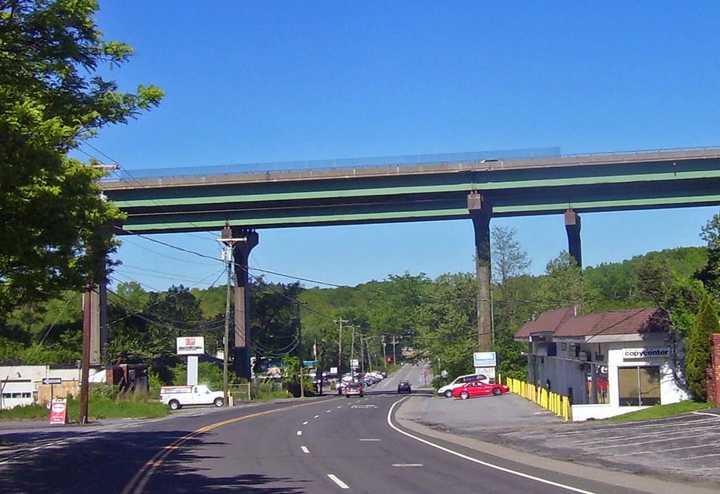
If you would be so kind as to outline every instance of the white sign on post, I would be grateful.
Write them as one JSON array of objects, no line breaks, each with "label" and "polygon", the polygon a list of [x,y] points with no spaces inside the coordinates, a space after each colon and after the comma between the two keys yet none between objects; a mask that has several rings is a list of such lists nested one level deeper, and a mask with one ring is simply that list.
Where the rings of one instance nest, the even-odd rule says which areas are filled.
[{"label": "white sign on post", "polygon": [[353,369],[357,369],[359,366],[359,360],[357,359],[351,359],[351,368]]},{"label": "white sign on post", "polygon": [[475,368],[482,367],[496,367],[496,352],[473,352],[473,364]]},{"label": "white sign on post", "polygon": [[496,377],[496,367],[492,366],[493,367],[475,367],[475,372],[476,374],[480,374],[485,376],[489,379],[494,380]]},{"label": "white sign on post", "polygon": [[177,337],[177,355],[200,355],[204,354],[204,337]]},{"label": "white sign on post", "polygon": [[330,367],[330,374],[338,374],[338,368],[336,367]]}]

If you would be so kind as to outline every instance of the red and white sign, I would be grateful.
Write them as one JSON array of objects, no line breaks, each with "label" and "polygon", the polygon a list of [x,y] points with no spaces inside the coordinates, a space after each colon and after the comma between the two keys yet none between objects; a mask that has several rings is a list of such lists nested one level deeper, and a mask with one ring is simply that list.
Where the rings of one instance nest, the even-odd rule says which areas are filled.
[{"label": "red and white sign", "polygon": [[204,353],[204,337],[178,337],[177,340],[177,355],[200,355]]},{"label": "red and white sign", "polygon": [[63,397],[58,399],[52,399],[51,405],[49,419],[50,424],[68,424],[67,407],[67,401]]}]

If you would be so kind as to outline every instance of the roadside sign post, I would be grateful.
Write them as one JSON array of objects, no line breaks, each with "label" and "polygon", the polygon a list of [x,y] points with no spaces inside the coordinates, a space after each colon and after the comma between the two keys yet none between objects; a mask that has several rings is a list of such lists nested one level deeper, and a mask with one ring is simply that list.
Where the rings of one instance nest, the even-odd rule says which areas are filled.
[{"label": "roadside sign post", "polygon": [[476,374],[483,374],[491,380],[494,381],[496,377],[496,352],[473,352],[473,364]]},{"label": "roadside sign post", "polygon": [[62,379],[58,377],[54,378],[47,378],[47,377],[42,379],[42,384],[51,386],[51,393],[50,402],[52,405],[54,398],[54,385],[58,384],[62,384]]},{"label": "roadside sign post", "polygon": [[51,404],[49,418],[49,424],[59,424],[63,425],[68,423],[67,410],[67,401],[63,397],[58,399],[52,399]]},{"label": "roadside sign post", "polygon": [[184,355],[188,356],[187,367],[187,385],[198,385],[198,355],[202,355],[204,352],[204,337],[178,337],[176,340],[177,355]]}]

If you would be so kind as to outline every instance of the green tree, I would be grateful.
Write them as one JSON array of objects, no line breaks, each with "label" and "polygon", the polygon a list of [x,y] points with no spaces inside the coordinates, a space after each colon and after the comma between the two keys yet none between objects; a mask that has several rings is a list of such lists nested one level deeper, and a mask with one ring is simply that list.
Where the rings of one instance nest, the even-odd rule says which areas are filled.
[{"label": "green tree", "polygon": [[584,282],[582,270],[577,264],[574,258],[564,251],[559,256],[549,261],[546,267],[546,275],[540,281],[540,291],[539,295],[540,309],[545,310],[575,305],[580,306],[586,313],[593,309],[594,297]]},{"label": "green tree", "polygon": [[159,103],[163,93],[154,86],[139,86],[134,94],[119,91],[115,83],[103,78],[99,71],[108,66],[120,66],[128,60],[133,50],[126,44],[104,40],[93,19],[98,7],[96,0],[0,0],[0,318],[13,308],[28,302],[48,299],[64,289],[81,289],[90,275],[98,278],[101,266],[98,260],[114,247],[111,238],[103,228],[121,217],[119,210],[101,199],[99,189],[95,182],[102,172],[67,156],[68,152],[96,134],[103,126],[125,122]]},{"label": "green tree", "polygon": [[523,345],[514,340],[514,334],[518,327],[531,316],[534,304],[531,300],[536,297],[528,282],[530,278],[525,275],[530,265],[530,260],[516,238],[517,232],[512,228],[494,227],[492,231],[493,291],[493,349],[497,354],[499,366],[498,370],[502,375],[520,377],[525,376],[526,358],[522,355]]},{"label": "green tree", "polygon": [[702,302],[694,325],[687,339],[686,364],[686,375],[689,389],[697,400],[707,400],[706,378],[711,359],[711,334],[719,332],[717,312],[713,302],[709,297],[705,297]]},{"label": "green tree", "polygon": [[702,282],[706,289],[714,295],[716,299],[720,298],[720,214],[715,214],[702,229],[701,236],[707,243],[708,255],[707,264],[696,273],[696,278]]}]

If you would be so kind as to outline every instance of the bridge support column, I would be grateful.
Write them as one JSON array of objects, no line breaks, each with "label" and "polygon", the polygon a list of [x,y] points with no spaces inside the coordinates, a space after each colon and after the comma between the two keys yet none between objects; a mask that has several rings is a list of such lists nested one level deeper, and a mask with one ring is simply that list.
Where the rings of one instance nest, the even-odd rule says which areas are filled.
[{"label": "bridge support column", "polygon": [[468,196],[468,207],[473,223],[475,239],[475,256],[477,287],[477,298],[476,302],[478,333],[478,351],[492,351],[492,325],[491,288],[491,257],[490,222],[492,215],[492,207],[484,196],[477,192],[471,192]]},{"label": "bridge support column", "polygon": [[567,209],[564,214],[565,224],[568,240],[568,252],[575,260],[578,266],[582,268],[582,253],[580,231],[581,233],[581,217],[572,209]]},{"label": "bridge support column", "polygon": [[90,302],[90,365],[100,365],[106,363],[106,353],[108,338],[107,309],[107,279],[106,272],[108,260],[105,254],[98,259],[97,269],[94,275],[96,281],[91,290],[86,292]]},{"label": "bridge support column", "polygon": [[236,284],[234,290],[234,323],[235,327],[234,338],[235,343],[233,351],[235,372],[239,377],[250,379],[251,375],[250,362],[251,333],[249,305],[249,256],[251,251],[259,242],[258,233],[250,229],[232,227],[232,234],[233,238],[242,240],[233,245],[233,254]]}]

